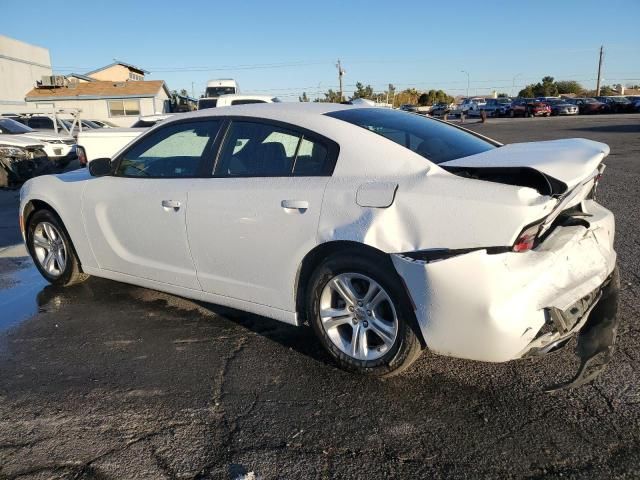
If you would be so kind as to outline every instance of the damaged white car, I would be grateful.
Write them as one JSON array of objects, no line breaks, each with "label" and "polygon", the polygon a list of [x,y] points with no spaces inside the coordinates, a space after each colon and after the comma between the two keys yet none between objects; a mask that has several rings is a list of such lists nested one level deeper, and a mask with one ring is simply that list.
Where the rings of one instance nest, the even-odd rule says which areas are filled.
[{"label": "damaged white car", "polygon": [[27,247],[44,278],[57,285],[68,285],[94,275],[245,310],[292,324],[310,323],[324,347],[341,367],[366,374],[389,375],[405,370],[425,348],[439,354],[490,362],[502,362],[551,351],[579,332],[578,348],[583,366],[569,384],[575,385],[593,378],[609,358],[616,335],[617,281],[613,214],[594,200],[608,146],[582,139],[504,145],[440,121],[392,110],[329,104],[266,104],[206,110],[168,119],[143,134],[111,159],[94,159],[87,170],[27,181],[21,192],[20,218]]}]

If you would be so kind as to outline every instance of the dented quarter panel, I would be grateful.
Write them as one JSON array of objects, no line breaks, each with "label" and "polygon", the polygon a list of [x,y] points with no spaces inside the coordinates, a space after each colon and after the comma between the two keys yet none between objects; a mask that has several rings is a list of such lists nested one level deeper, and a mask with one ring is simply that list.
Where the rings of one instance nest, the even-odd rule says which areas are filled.
[{"label": "dented quarter panel", "polygon": [[551,212],[558,201],[539,194],[532,189],[457,177],[419,157],[424,164],[412,172],[380,177],[379,182],[389,182],[392,178],[399,183],[393,203],[387,208],[361,207],[355,200],[355,195],[363,179],[359,177],[342,177],[332,178],[325,193],[318,233],[320,243],[335,240],[347,240],[361,242],[388,253],[437,248],[452,249],[510,245],[525,225],[542,218]]},{"label": "dented quarter panel", "polygon": [[416,306],[416,315],[428,348],[440,354],[485,361],[499,362],[521,357],[545,321],[544,308],[553,306],[563,310],[602,284],[615,268],[616,255],[613,249],[614,221],[612,213],[593,201],[585,201],[584,209],[591,214],[589,230],[582,226],[560,227],[553,231],[542,245],[534,250],[524,253],[506,253],[491,255],[482,250],[431,263],[417,261],[401,255],[392,256],[395,267],[407,285]]}]

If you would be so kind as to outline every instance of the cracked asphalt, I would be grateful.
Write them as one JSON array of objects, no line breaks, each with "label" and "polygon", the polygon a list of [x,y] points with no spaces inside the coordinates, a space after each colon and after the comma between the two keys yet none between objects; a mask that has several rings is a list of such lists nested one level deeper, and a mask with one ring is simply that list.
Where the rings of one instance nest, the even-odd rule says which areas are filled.
[{"label": "cracked asphalt", "polygon": [[640,478],[640,232],[640,115],[567,118],[504,119],[468,125],[475,130],[506,143],[580,136],[609,143],[612,151],[599,193],[600,201],[617,215],[617,251],[622,281],[619,340],[612,363],[594,383],[572,391],[543,393],[544,387],[572,376],[578,365],[571,346],[545,357],[501,364],[486,364],[424,354],[405,375],[384,381],[356,376],[336,369],[307,328],[294,328],[265,318],[97,278],[64,290],[46,285],[20,247],[12,247],[19,239],[16,219],[17,191],[0,193],[0,478],[138,479],[209,478],[316,479],[437,478]]}]

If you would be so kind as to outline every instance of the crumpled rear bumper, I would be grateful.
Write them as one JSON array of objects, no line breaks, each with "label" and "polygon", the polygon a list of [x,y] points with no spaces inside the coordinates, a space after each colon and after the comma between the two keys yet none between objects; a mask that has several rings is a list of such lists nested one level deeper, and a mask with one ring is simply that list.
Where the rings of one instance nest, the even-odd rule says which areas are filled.
[{"label": "crumpled rear bumper", "polygon": [[[557,227],[536,249],[525,253],[512,253],[488,254],[486,250],[479,250],[438,261],[427,262],[416,260],[400,254],[392,255],[394,265],[404,282],[415,305],[416,316],[426,344],[430,350],[440,354],[482,361],[501,362],[523,357],[533,349],[545,347],[545,343],[539,341],[552,311],[567,311],[594,292],[598,292],[611,276],[616,264],[616,254],[613,249],[614,231],[614,218],[612,213],[594,201],[584,201],[589,229],[582,226]],[[586,318],[580,318],[571,331],[575,333],[585,322]],[[584,310],[583,317],[587,316],[597,299]],[[556,337],[550,336],[546,338],[550,344]]]}]

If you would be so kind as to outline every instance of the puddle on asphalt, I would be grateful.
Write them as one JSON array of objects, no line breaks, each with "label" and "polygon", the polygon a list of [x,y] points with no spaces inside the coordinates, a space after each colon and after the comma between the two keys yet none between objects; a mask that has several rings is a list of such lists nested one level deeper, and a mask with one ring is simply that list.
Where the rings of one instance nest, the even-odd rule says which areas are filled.
[{"label": "puddle on asphalt", "polygon": [[0,333],[5,331],[38,313],[39,309],[38,295],[48,284],[35,267],[29,257],[23,258],[8,258],[0,259]]}]

